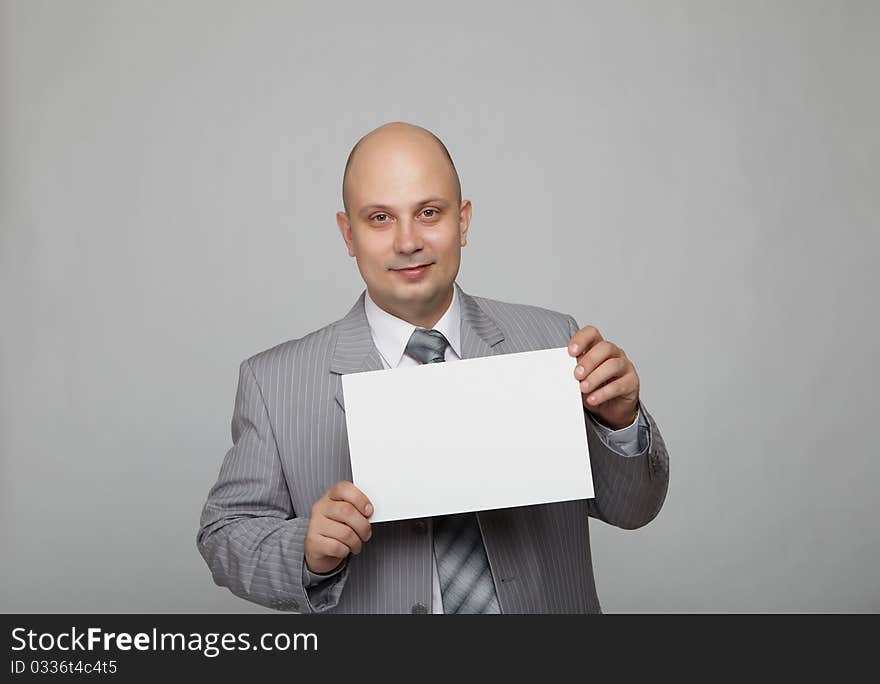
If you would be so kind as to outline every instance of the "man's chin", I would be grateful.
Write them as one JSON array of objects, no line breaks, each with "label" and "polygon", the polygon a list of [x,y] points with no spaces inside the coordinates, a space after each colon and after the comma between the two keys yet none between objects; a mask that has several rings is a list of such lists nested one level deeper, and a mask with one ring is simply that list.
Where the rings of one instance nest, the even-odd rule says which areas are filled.
[{"label": "man's chin", "polygon": [[394,290],[392,295],[399,303],[415,304],[423,302],[428,302],[433,299],[435,288],[427,283],[407,283],[402,286],[398,286]]},{"label": "man's chin", "polygon": [[436,289],[436,284],[428,273],[428,277],[424,277],[412,280],[389,271],[390,280],[389,285],[389,289],[394,292],[402,295],[414,292],[423,292],[427,290]]},{"label": "man's chin", "polygon": [[393,286],[385,292],[391,300],[404,304],[429,303],[436,299],[438,295],[444,288],[433,281],[428,279],[411,282],[393,283]]}]

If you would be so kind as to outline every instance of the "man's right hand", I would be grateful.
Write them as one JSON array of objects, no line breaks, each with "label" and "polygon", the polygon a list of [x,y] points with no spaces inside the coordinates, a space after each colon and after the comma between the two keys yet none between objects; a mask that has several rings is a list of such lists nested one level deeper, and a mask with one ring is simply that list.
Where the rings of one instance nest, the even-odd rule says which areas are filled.
[{"label": "man's right hand", "polygon": [[350,553],[359,554],[363,545],[371,536],[371,526],[368,518],[373,514],[373,506],[365,495],[349,481],[339,481],[314,503],[304,545],[304,553],[306,565],[309,571],[322,574],[327,573],[337,568]]}]

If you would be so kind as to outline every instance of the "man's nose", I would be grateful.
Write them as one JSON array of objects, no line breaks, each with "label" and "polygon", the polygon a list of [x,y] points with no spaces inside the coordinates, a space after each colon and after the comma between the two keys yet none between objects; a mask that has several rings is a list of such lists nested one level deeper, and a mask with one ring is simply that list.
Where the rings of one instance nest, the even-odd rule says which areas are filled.
[{"label": "man's nose", "polygon": [[397,221],[395,226],[394,247],[396,252],[408,254],[417,251],[422,248],[422,237],[420,229],[417,223],[411,219],[404,217]]}]

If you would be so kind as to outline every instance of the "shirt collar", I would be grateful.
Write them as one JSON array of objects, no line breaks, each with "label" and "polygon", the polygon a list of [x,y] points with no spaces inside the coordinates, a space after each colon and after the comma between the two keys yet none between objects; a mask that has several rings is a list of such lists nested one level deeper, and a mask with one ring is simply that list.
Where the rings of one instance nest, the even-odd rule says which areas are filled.
[{"label": "shirt collar", "polygon": [[[364,308],[375,346],[390,368],[396,368],[402,359],[406,346],[416,326],[389,313],[379,307],[365,291]],[[460,311],[460,300],[457,283],[454,283],[452,300],[447,310],[432,328],[442,333],[457,356],[461,358],[460,339],[461,316]]]}]

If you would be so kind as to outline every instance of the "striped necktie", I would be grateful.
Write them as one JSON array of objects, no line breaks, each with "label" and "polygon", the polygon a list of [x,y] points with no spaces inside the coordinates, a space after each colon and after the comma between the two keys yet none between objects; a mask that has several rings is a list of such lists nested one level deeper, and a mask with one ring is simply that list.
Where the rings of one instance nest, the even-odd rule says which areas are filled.
[{"label": "striped necktie", "polygon": [[[501,613],[494,583],[476,515],[472,512],[434,517],[434,551],[436,556],[444,613]],[[440,331],[415,328],[404,352],[421,363],[436,363],[445,361],[445,350],[449,343]]]}]

